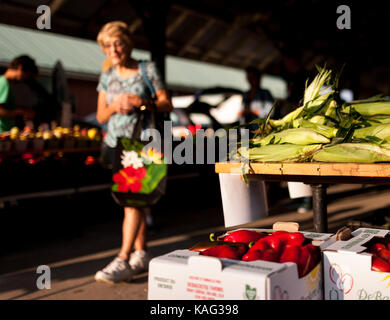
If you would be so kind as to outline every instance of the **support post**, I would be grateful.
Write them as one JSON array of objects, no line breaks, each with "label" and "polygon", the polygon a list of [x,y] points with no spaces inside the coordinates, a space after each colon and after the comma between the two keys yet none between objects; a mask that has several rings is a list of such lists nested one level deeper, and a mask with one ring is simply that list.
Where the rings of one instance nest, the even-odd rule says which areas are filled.
[{"label": "support post", "polygon": [[149,47],[151,54],[151,60],[155,62],[164,82],[166,81],[165,63],[166,51],[166,18],[170,5],[170,1],[145,0],[141,2],[130,2],[135,8],[138,14],[142,20],[144,29],[149,41]]},{"label": "support post", "polygon": [[326,194],[327,185],[323,184],[311,184],[312,191],[313,209],[313,221],[315,232],[324,233],[328,232],[327,217],[327,192]]}]

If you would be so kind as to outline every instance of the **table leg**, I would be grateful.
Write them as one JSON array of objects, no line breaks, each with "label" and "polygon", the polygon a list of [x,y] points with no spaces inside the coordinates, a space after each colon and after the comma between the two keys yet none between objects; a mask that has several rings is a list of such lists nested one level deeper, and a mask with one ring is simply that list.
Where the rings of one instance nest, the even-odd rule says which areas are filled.
[{"label": "table leg", "polygon": [[313,220],[315,232],[324,233],[328,232],[327,215],[327,192],[326,194],[327,185],[323,184],[311,184],[312,191],[313,209]]}]

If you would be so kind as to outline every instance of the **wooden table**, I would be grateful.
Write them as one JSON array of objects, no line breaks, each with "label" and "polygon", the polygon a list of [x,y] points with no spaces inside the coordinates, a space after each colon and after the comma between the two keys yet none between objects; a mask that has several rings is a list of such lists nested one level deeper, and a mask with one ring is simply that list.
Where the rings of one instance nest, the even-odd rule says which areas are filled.
[{"label": "wooden table", "polygon": [[[352,183],[363,184],[371,184],[390,183],[390,163],[362,164],[364,163],[329,163],[311,162],[309,163],[251,163],[250,166],[246,166],[245,169],[248,179],[253,179],[279,182],[283,181],[302,182],[311,185],[313,200],[313,220],[315,231],[323,233],[328,231],[327,216],[327,201],[326,189],[329,184],[348,184]],[[242,173],[242,163],[228,163],[216,163],[215,168],[215,173]]]}]

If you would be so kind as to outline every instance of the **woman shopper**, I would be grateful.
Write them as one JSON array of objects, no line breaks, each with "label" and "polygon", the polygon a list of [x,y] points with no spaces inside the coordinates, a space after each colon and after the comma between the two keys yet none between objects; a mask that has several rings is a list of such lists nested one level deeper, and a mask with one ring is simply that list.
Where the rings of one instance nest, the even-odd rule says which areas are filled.
[{"label": "woman shopper", "polygon": [[[104,63],[106,70],[101,74],[99,83],[97,88],[98,94],[97,119],[100,123],[108,123],[106,136],[104,142],[107,145],[112,162],[118,136],[131,138],[136,121],[135,111],[142,106],[150,107],[151,100],[146,84],[143,79],[141,72],[140,62],[130,57],[133,48],[131,33],[127,24],[120,21],[114,21],[104,25],[97,36],[97,40],[109,63]],[[146,239],[146,216],[150,208],[139,208],[125,207],[122,229],[122,245],[117,257],[103,269],[95,274],[95,280],[111,283],[123,281],[130,281],[134,275],[147,270],[150,257],[147,252]],[[146,62],[146,73],[156,92],[156,98],[155,102],[157,112],[168,112],[172,111],[172,104],[154,62]]]}]

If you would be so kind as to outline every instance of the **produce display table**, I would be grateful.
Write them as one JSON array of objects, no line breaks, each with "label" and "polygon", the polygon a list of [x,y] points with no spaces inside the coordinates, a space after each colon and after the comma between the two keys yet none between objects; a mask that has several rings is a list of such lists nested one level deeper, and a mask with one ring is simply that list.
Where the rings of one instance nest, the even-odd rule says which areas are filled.
[{"label": "produce display table", "polygon": [[62,153],[96,153],[101,151],[101,147],[99,145],[98,147],[80,148],[57,148],[53,149],[35,150],[27,150],[22,152],[18,151],[14,151],[4,152],[0,153],[1,156],[5,158],[6,157],[11,157],[20,156],[27,153],[37,155],[45,154]]},{"label": "produce display table", "polygon": [[[0,170],[1,183],[0,188],[0,203],[23,199],[43,197],[47,195],[64,194],[73,194],[75,190],[93,189],[97,186],[102,187],[110,183],[111,175],[111,170],[103,168],[97,159],[102,151],[100,147],[91,147],[87,148],[72,148],[50,149],[39,151],[13,152],[1,153]],[[90,162],[85,161],[89,158],[91,158]],[[38,161],[32,162],[29,161],[35,159]]]},{"label": "produce display table", "polygon": [[[327,200],[326,189],[329,184],[348,184],[352,183],[361,184],[371,184],[390,183],[390,163],[362,164],[364,163],[327,163],[312,162],[308,163],[252,163],[244,169],[248,179],[254,179],[278,182],[283,181],[302,182],[311,185],[313,200],[313,219],[314,227],[316,232],[324,233],[328,232],[327,213]],[[228,163],[216,163],[215,168],[215,173],[221,173],[242,174],[242,163],[226,162]]]}]

